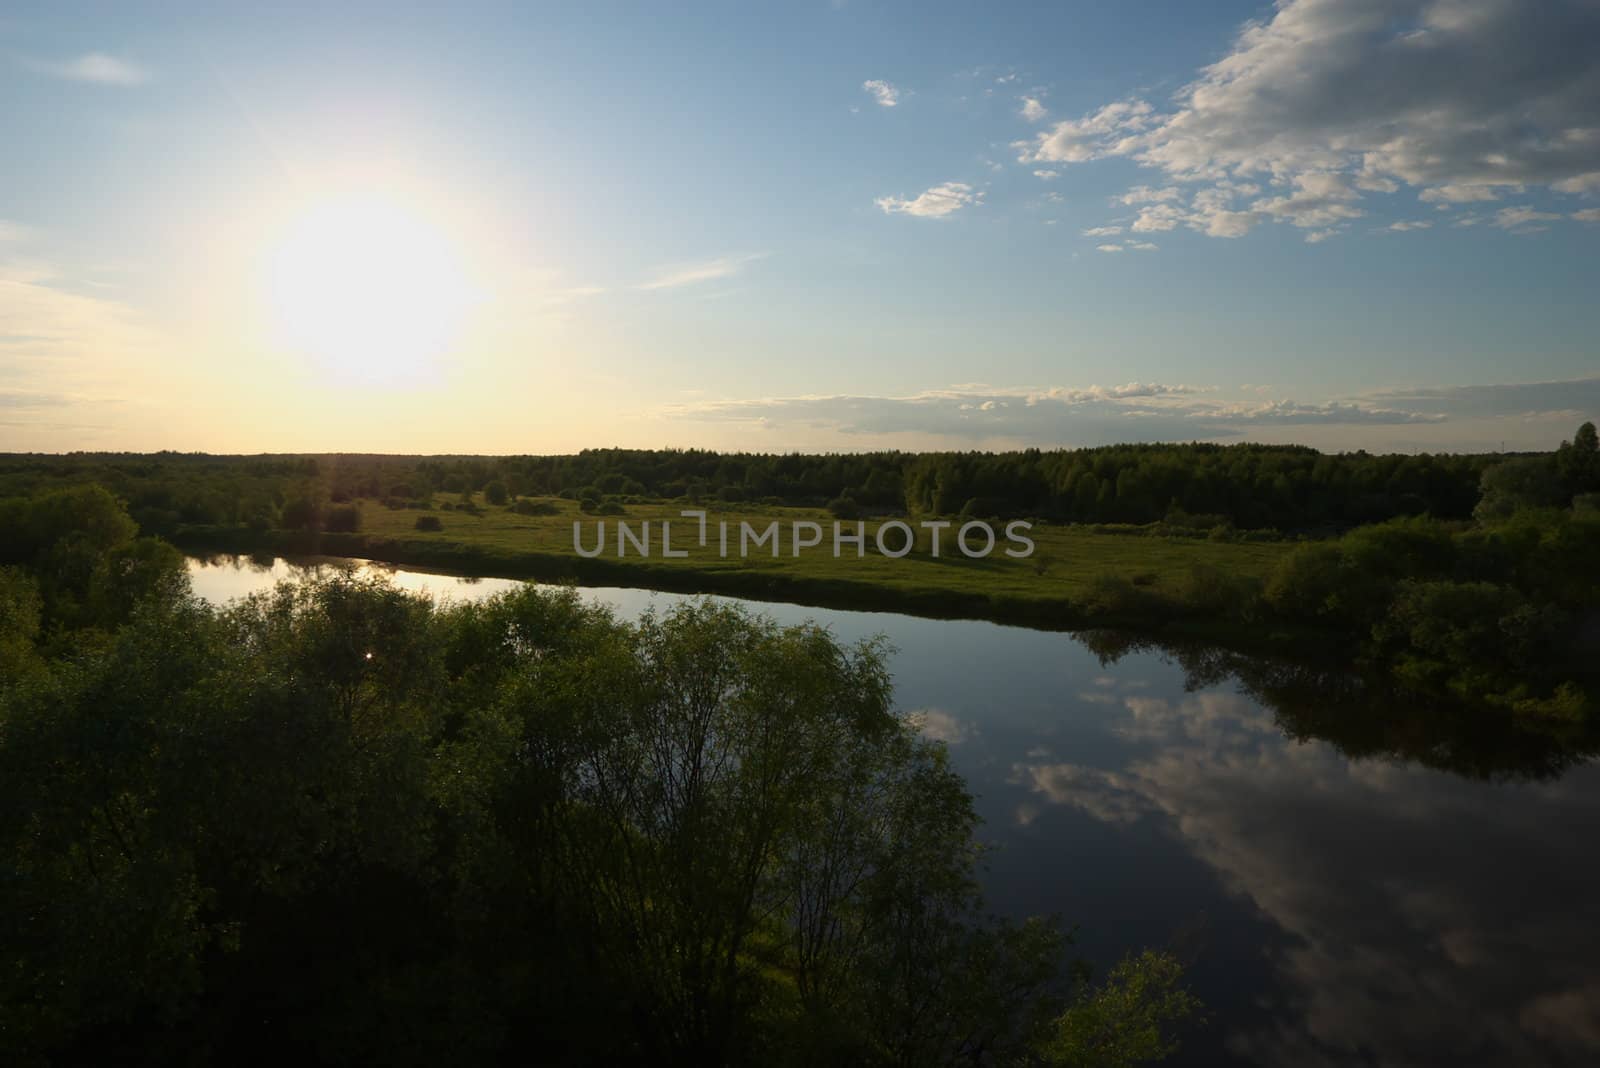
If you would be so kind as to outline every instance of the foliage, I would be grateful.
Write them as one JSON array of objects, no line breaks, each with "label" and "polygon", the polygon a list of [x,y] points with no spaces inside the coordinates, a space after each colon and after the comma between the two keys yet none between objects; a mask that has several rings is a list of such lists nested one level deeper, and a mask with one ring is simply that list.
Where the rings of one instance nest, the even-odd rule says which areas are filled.
[{"label": "foliage", "polygon": [[352,455],[228,457],[170,453],[0,457],[0,496],[33,494],[50,485],[97,481],[125,500],[145,533],[170,534],[187,525],[278,525],[283,529],[316,530],[323,500],[425,502],[435,493],[472,494],[481,489],[488,503],[498,505],[522,496],[554,496],[598,502],[609,497],[726,502],[767,501],[817,508],[846,497],[870,513],[957,514],[970,502],[978,515],[1071,522],[1231,526],[1238,529],[1321,530],[1409,515],[1466,518],[1479,498],[1479,478],[1500,456],[1325,454],[1301,446],[1153,444],[1006,453],[727,454],[701,450],[594,449],[562,456],[422,457]]},{"label": "foliage", "polygon": [[[698,601],[627,625],[567,590],[527,588],[485,602],[443,605],[340,570],[217,609],[196,601],[149,543],[129,539],[131,524],[89,523],[102,535],[83,572],[124,578],[130,600],[44,629],[60,547],[17,539],[29,561],[0,570],[0,1060],[10,1063],[137,1061],[436,1063],[558,1063],[1026,1064],[1059,1003],[1053,993],[1065,937],[1052,923],[998,924],[985,920],[976,886],[973,802],[940,746],[894,712],[880,645],[844,646],[819,626],[783,627],[734,607]],[[59,514],[106,519],[93,494],[12,513],[35,535]]]},{"label": "foliage", "polygon": [[1584,650],[1585,623],[1600,603],[1600,516],[1554,510],[1515,512],[1505,520],[1470,528],[1424,520],[1399,520],[1354,530],[1340,540],[1301,545],[1271,574],[1262,596],[1276,617],[1334,628],[1367,657],[1392,667],[1401,681],[1418,689],[1449,693],[1464,699],[1571,718],[1581,716],[1594,688],[1594,664]]},{"label": "foliage", "polygon": [[355,532],[361,528],[361,512],[359,506],[351,504],[329,506],[322,515],[322,528],[331,532]]},{"label": "foliage", "polygon": [[1183,969],[1172,955],[1147,951],[1119,962],[1099,988],[1083,987],[1054,1023],[1042,1049],[1048,1063],[1086,1068],[1122,1068],[1158,1060],[1178,1049],[1170,1031],[1173,1024],[1193,1016],[1199,1009],[1199,1002],[1179,985]]}]

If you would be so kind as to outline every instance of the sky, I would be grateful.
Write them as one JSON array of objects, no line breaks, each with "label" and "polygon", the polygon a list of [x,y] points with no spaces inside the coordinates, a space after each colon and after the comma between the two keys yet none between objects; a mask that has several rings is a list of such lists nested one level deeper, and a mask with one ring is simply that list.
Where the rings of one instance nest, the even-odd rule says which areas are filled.
[{"label": "sky", "polygon": [[140,450],[527,453],[610,446],[801,450],[1057,447],[1136,441],[1292,441],[1328,450],[1437,451],[1552,448],[1600,407],[1600,2],[1580,0],[1282,0],[1278,4],[1134,0],[1039,5],[822,3],[447,5],[8,5],[0,25],[0,451]]}]

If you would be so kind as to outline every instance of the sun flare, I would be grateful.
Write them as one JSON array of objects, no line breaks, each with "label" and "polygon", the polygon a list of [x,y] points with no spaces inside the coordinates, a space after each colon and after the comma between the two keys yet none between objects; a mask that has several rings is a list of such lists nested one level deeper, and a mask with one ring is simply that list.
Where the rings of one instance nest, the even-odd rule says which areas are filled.
[{"label": "sun flare", "polygon": [[269,299],[278,342],[313,359],[320,370],[340,379],[378,385],[406,385],[434,377],[462,329],[473,293],[458,250],[447,233],[410,206],[380,195],[357,195],[328,200],[296,219],[274,251],[270,266]]}]

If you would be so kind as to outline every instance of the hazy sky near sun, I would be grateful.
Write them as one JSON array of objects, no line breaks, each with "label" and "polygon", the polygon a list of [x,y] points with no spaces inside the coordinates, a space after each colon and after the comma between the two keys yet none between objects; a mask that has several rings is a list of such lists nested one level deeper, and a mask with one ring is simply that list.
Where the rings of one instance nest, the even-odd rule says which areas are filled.
[{"label": "hazy sky near sun", "polygon": [[0,450],[104,449],[241,451],[550,452],[605,445],[836,449],[1079,445],[1121,440],[1293,440],[1332,449],[1552,447],[1600,406],[1600,5],[1589,0],[1283,0],[1279,4],[1107,1],[1033,5],[822,3],[487,5],[11,5],[0,24]]}]

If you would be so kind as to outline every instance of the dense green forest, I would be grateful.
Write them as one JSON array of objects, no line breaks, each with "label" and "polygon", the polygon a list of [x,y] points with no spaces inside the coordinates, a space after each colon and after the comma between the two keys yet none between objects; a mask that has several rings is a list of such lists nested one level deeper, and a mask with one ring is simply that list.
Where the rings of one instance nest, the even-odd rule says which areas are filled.
[{"label": "dense green forest", "polygon": [[976,886],[973,802],[942,749],[894,711],[880,647],[842,645],[818,626],[785,627],[704,601],[630,625],[566,592],[529,588],[482,603],[445,605],[341,573],[217,609],[192,597],[179,553],[145,537],[105,489],[83,486],[44,494],[10,511],[0,587],[0,1061],[9,1064],[195,1063],[448,1064],[602,1063],[1135,1064],[1171,1050],[1171,1026],[1195,1011],[1170,955],[1134,954],[1096,982],[1062,959],[1071,938],[1051,919],[1011,925],[987,919]]},{"label": "dense green forest", "polygon": [[812,505],[840,502],[880,514],[969,514],[1088,523],[1152,523],[1180,513],[1249,529],[1320,530],[1413,515],[1467,519],[1477,504],[1483,472],[1508,458],[1489,455],[1417,455],[1327,454],[1296,446],[1126,445],[1081,450],[981,453],[780,455],[726,454],[696,450],[589,450],[569,456],[427,457],[340,455],[232,457],[167,453],[152,455],[84,454],[0,457],[0,496],[29,495],[48,485],[85,481],[101,483],[125,500],[144,530],[167,533],[181,524],[299,526],[325,518],[328,506],[358,498],[413,504],[482,491],[493,504],[528,495],[625,501],[629,498]]}]

